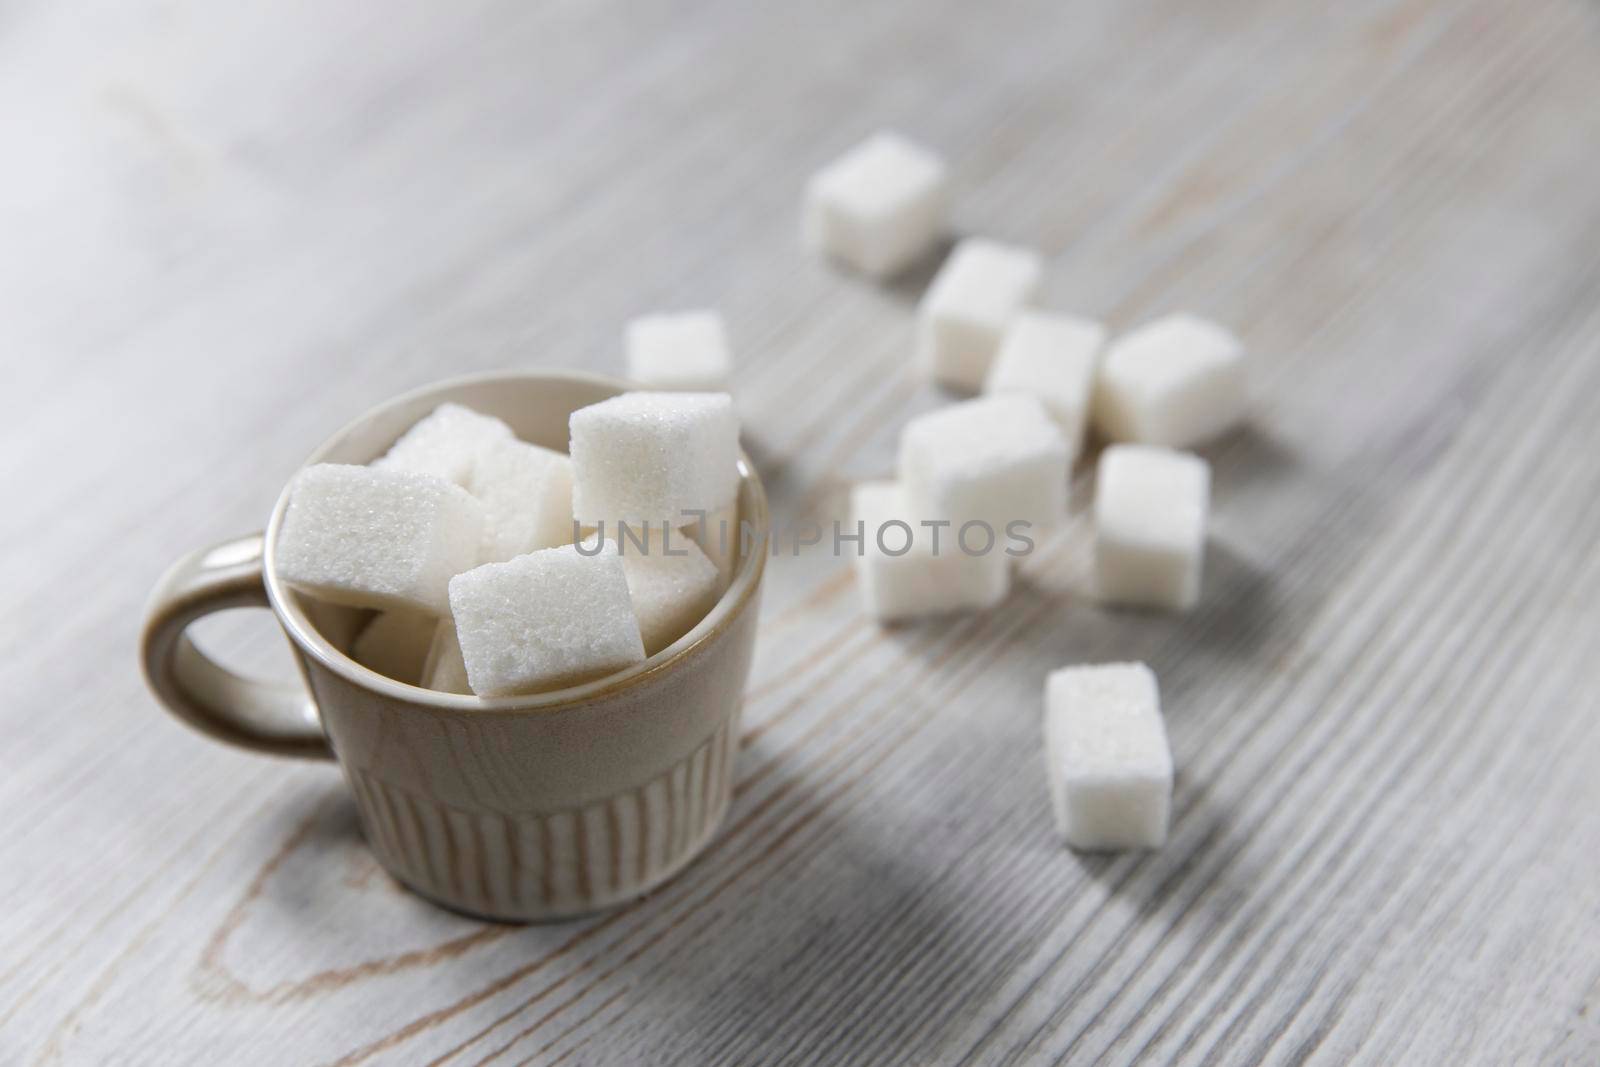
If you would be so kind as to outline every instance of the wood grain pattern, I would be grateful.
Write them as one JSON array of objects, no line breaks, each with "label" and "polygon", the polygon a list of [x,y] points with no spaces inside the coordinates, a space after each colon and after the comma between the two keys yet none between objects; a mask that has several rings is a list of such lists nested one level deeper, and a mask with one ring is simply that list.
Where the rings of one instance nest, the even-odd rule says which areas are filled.
[{"label": "wood grain pattern", "polygon": [[[8,1063],[1417,1063],[1600,1062],[1600,444],[1600,18],[1582,0],[1294,2],[746,4],[284,3],[15,4],[0,13],[1,463],[11,504],[0,516],[0,719],[1,1061]],[[350,416],[397,391],[447,375],[509,365],[620,368],[620,324],[641,311],[716,304],[731,324],[740,410],[780,522],[841,515],[849,482],[888,473],[900,424],[945,399],[910,377],[911,309],[934,263],[882,288],[831,271],[798,248],[798,194],[806,173],[878,125],[899,127],[949,156],[957,186],[955,230],[1032,243],[1048,256],[1044,303],[1127,325],[1187,307],[1236,326],[1256,357],[1252,426],[1211,448],[1216,504],[1202,607],[1182,619],[1101,611],[1085,597],[1087,472],[1074,483],[1074,521],[1029,560],[1002,610],[882,632],[860,618],[848,564],[816,550],[772,560],[730,811],[706,857],[648,900],[589,921],[526,929],[477,924],[399,891],[370,857],[337,772],[232,753],[163,718],[135,673],[134,630],[146,590],[180,551],[255,528],[302,455]],[[1144,658],[1159,673],[1178,770],[1172,842],[1155,855],[1078,857],[1056,845],[1038,752],[1040,687],[1050,667],[1109,658]],[[235,660],[274,667],[267,628],[245,622],[206,635]]]}]

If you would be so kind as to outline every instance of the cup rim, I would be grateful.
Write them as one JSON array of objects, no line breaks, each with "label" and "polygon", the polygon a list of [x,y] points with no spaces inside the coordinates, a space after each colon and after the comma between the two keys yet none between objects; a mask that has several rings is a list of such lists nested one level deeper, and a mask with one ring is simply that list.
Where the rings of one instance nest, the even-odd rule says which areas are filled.
[{"label": "cup rim", "polygon": [[333,646],[309,620],[275,567],[275,545],[295,476],[305,467],[319,462],[335,445],[385,413],[464,386],[513,381],[577,381],[626,392],[633,384],[621,379],[584,371],[541,370],[533,371],[489,371],[449,378],[409,390],[370,408],[325,438],[288,479],[276,500],[263,536],[262,561],[264,585],[274,614],[297,648],[348,683],[427,711],[508,717],[534,713],[553,713],[615,695],[649,682],[682,665],[693,653],[721,633],[749,607],[764,572],[769,540],[768,506],[764,488],[752,462],[741,446],[738,453],[741,498],[746,494],[756,535],[715,605],[687,634],[638,664],[585,683],[528,695],[491,697],[443,692],[401,682],[367,668]]}]

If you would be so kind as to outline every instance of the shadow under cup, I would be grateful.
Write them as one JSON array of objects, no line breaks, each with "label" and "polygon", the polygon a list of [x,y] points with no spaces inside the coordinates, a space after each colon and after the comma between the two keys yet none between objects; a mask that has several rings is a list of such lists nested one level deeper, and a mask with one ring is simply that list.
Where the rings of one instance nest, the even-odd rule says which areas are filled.
[{"label": "shadow under cup", "polygon": [[[766,499],[749,460],[741,454],[740,486],[722,566],[731,575],[717,604],[688,634],[641,664],[591,683],[542,694],[487,699],[420,689],[369,671],[345,654],[371,612],[323,604],[290,590],[276,574],[273,549],[287,503],[287,489],[278,501],[266,531],[260,564],[265,596],[289,637],[328,746],[350,785],[367,840],[383,866],[406,886],[453,909],[502,920],[537,921],[583,914],[637,897],[671,877],[705,848],[723,818],[731,796],[743,693],[751,662],[767,539]],[[569,413],[626,390],[626,383],[580,374],[531,373],[465,379],[417,391],[377,408],[332,437],[307,462],[366,463],[382,454],[400,434],[442,402],[456,402],[505,421],[524,440],[566,452]],[[154,679],[152,685],[180,715],[197,724]],[[740,539],[740,519],[753,536]]]}]

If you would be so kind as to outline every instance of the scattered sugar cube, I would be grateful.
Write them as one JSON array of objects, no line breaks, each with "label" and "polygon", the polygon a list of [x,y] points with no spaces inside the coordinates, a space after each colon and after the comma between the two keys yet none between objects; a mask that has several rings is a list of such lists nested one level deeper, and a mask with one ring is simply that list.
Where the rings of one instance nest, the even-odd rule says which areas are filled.
[{"label": "scattered sugar cube", "polygon": [[629,392],[576,411],[569,418],[574,485],[574,513],[585,528],[626,522],[636,525],[666,521],[677,526],[694,520],[685,513],[696,510],[710,513],[734,501],[738,485],[738,422],[729,395],[720,393]]},{"label": "scattered sugar cube", "polygon": [[1208,510],[1210,468],[1195,455],[1147,445],[1114,445],[1104,450],[1099,462],[1094,510],[1095,532],[1095,579],[1098,596],[1105,602],[1183,610],[1192,607],[1199,599]]},{"label": "scattered sugar cube", "polygon": [[644,660],[645,654],[621,559],[611,553],[583,556],[574,544],[537,551],[503,562],[485,564],[455,576],[449,583],[449,599],[470,687],[478,696],[507,695],[561,687],[595,679]]},{"label": "scattered sugar cube", "polygon": [[1039,527],[1048,527],[1064,517],[1068,492],[1069,450],[1064,436],[1036,397],[1019,394],[1003,394],[959,402],[914,418],[903,428],[900,445],[900,475],[912,507],[922,518],[985,521],[1002,540],[1009,524],[1017,520]]},{"label": "scattered sugar cube", "polygon": [[471,478],[471,490],[484,507],[485,523],[483,562],[499,562],[539,549],[573,542],[571,461],[565,454],[517,440],[495,441],[478,454]]},{"label": "scattered sugar cube", "polygon": [[1159,319],[1136,329],[1112,343],[1102,363],[1094,403],[1096,424],[1104,435],[1113,440],[1187,448],[1216,437],[1243,419],[1247,397],[1243,346],[1231,333],[1216,324],[1191,315],[1179,314]]},{"label": "scattered sugar cube", "polygon": [[934,381],[959,388],[974,390],[981,388],[1008,324],[1037,291],[1043,261],[1034,251],[970,237],[956,247],[921,301],[918,312],[918,359],[923,372]]},{"label": "scattered sugar cube", "polygon": [[474,467],[480,454],[496,443],[513,440],[515,435],[502,420],[481,414],[459,404],[445,403],[416,423],[381,457],[372,463],[375,468],[403,470],[440,477],[470,490]]},{"label": "scattered sugar cube", "polygon": [[985,382],[985,392],[992,394],[1020,392],[1037,396],[1062,430],[1072,459],[1081,451],[1092,402],[1096,368],[1108,332],[1099,322],[1068,315],[1024,311],[1011,321]]},{"label": "scattered sugar cube", "polygon": [[[663,523],[646,528],[629,526],[620,530],[606,529],[603,551],[614,552],[621,558],[634,611],[647,655],[654,655],[691,630],[714,607],[720,592],[718,567],[686,532]],[[584,551],[602,551],[600,533],[585,538]]]},{"label": "scattered sugar cube", "polygon": [[364,666],[397,681],[412,685],[418,685],[423,679],[423,668],[439,622],[433,615],[398,609],[392,609],[377,614],[358,634],[351,648],[351,657]]},{"label": "scattered sugar cube", "polygon": [[975,555],[962,550],[956,527],[933,528],[922,526],[901,485],[893,482],[870,482],[854,486],[851,497],[851,521],[844,534],[854,533],[858,522],[863,540],[854,564],[865,613],[882,623],[962,610],[982,610],[998,604],[1009,592],[1011,568],[1005,540],[998,536],[991,545],[985,538],[973,536],[966,545]]},{"label": "scattered sugar cube", "polygon": [[802,234],[803,242],[871,277],[884,278],[900,272],[933,246],[944,226],[947,200],[946,168],[941,160],[931,152],[892,132],[878,132],[818,172],[808,183],[805,194]]},{"label": "scattered sugar cube", "polygon": [[1044,728],[1049,780],[1057,825],[1067,843],[1075,849],[1096,850],[1161,847],[1167,838],[1174,768],[1160,709],[1157,682],[1153,672],[1141,662],[1070,667],[1051,672],[1046,682]]},{"label": "scattered sugar cube", "polygon": [[435,627],[422,674],[423,683],[427,689],[458,694],[471,694],[462,653],[453,622],[449,619],[439,620]]},{"label": "scattered sugar cube", "polygon": [[314,596],[336,604],[384,609],[398,607],[439,615],[448,614],[448,584],[452,576],[477,565],[484,523],[482,505],[465,490],[441,478],[398,469],[321,463],[304,469],[296,477],[275,549],[276,568],[287,582]]},{"label": "scattered sugar cube", "polygon": [[722,318],[715,311],[692,311],[679,313],[642,316],[628,323],[625,332],[625,351],[629,377],[648,389],[709,392],[727,391],[731,365],[730,349]]}]

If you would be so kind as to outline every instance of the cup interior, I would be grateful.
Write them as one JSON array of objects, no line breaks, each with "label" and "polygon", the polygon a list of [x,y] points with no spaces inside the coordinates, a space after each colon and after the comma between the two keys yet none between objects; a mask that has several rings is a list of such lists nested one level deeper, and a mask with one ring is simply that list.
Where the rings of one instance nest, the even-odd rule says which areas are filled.
[{"label": "cup interior", "polygon": [[[391,679],[357,663],[348,653],[354,638],[374,612],[326,604],[294,591],[281,581],[275,568],[275,548],[290,490],[286,484],[274,507],[265,535],[264,572],[268,595],[291,640],[309,656],[355,683],[417,705],[476,712],[545,710],[581,702],[670,667],[718,630],[753,594],[765,562],[768,521],[764,491],[748,457],[741,451],[739,461],[740,482],[734,512],[728,516],[728,545],[734,554],[729,581],[712,610],[686,635],[636,666],[580,685],[523,696],[487,698],[428,690]],[[305,462],[364,464],[382,455],[405,431],[440,404],[453,401],[506,422],[521,440],[566,453],[569,449],[568,418],[573,411],[628,390],[627,382],[578,372],[490,373],[447,381],[410,392],[378,406],[332,435]],[[753,537],[741,537],[741,529],[749,530]]]}]

